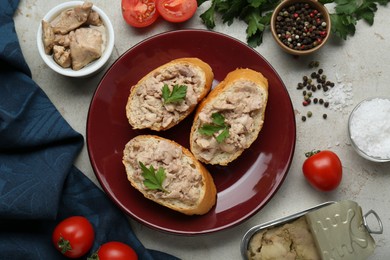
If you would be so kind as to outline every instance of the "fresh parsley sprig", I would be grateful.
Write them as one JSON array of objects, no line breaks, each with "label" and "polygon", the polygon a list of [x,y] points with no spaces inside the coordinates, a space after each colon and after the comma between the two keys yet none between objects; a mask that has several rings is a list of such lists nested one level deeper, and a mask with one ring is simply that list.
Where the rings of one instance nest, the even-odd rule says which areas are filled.
[{"label": "fresh parsley sprig", "polygon": [[362,1],[354,0],[319,0],[322,4],[335,3],[335,12],[330,14],[331,21],[332,25],[332,33],[345,40],[346,40],[348,36],[354,36],[356,29],[356,25],[359,20],[365,20],[369,25],[373,25],[375,13],[378,8],[378,4],[383,6],[387,5],[390,0],[360,0]]},{"label": "fresh parsley sprig", "polygon": [[220,132],[216,137],[216,139],[218,143],[222,143],[225,139],[229,137],[229,127],[225,124],[225,120],[224,116],[219,113],[213,113],[211,117],[212,117],[212,124],[205,124],[201,127],[199,129],[199,133],[208,136],[212,136],[216,133]]},{"label": "fresh parsley sprig", "polygon": [[[237,19],[246,22],[247,26],[246,32],[248,45],[254,47],[259,46],[262,42],[264,31],[269,27],[272,14],[272,10],[276,7],[280,0],[211,0],[211,5],[205,12],[200,15],[200,17],[208,29],[213,29],[215,26],[215,17],[217,13],[221,15],[223,23],[230,25]],[[210,0],[198,0],[198,7],[205,2]]]},{"label": "fresh parsley sprig", "polygon": [[187,86],[185,85],[179,85],[177,84],[172,87],[172,91],[170,90],[168,85],[167,84],[163,84],[165,85],[162,88],[162,96],[165,104],[177,102],[179,102],[185,99],[187,91]]},{"label": "fresh parsley sprig", "polygon": [[[197,0],[199,6],[208,1],[211,1],[211,6],[199,16],[208,29],[213,29],[215,26],[215,17],[217,13],[220,14],[223,22],[231,25],[235,19],[244,21],[247,25],[246,34],[247,32],[247,42],[249,46],[254,47],[261,45],[263,38],[264,31],[270,26],[270,21],[273,11],[281,0]],[[390,0],[318,0],[323,4],[329,4],[333,3],[335,12],[330,14],[332,26],[332,33],[341,38],[346,40],[348,36],[352,36],[355,34],[357,21],[363,19],[371,26],[374,21],[374,16],[379,4],[385,6]]]},{"label": "fresh parsley sprig", "polygon": [[160,167],[156,172],[156,170],[151,164],[148,169],[142,162],[138,162],[141,168],[144,179],[143,183],[148,189],[155,190],[161,190],[159,191],[167,192],[163,187],[162,185],[165,179],[166,179],[166,175],[164,169],[165,168]]}]

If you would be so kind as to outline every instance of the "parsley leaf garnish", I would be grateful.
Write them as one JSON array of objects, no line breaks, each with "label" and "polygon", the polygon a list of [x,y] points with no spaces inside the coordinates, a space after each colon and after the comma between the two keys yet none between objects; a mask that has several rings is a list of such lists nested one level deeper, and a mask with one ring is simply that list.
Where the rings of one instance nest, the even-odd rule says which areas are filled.
[{"label": "parsley leaf garnish", "polygon": [[[280,0],[197,0],[199,6],[208,1],[211,1],[211,5],[200,17],[207,28],[212,30],[215,26],[215,17],[217,13],[221,15],[223,23],[230,25],[237,19],[244,21],[247,25],[246,34],[247,32],[247,42],[252,48],[261,45],[264,31],[270,27],[270,19],[273,11],[280,2]],[[386,6],[389,0],[318,0],[323,4],[335,3],[334,13],[331,13],[332,33],[345,40],[349,37],[355,35],[356,25],[359,20],[364,20],[371,26],[374,22],[374,16],[378,5]]]},{"label": "parsley leaf garnish", "polygon": [[187,86],[185,85],[179,85],[177,84],[173,86],[172,90],[171,92],[167,84],[164,84],[163,88],[162,89],[162,96],[164,100],[164,104],[172,103],[181,101],[185,99],[187,91]]},{"label": "parsley leaf garnish", "polygon": [[222,143],[225,139],[229,137],[229,127],[225,124],[225,120],[224,116],[218,113],[213,113],[211,117],[212,117],[213,124],[205,124],[200,128],[199,129],[199,133],[208,136],[213,136],[215,133],[220,132],[216,137],[216,139],[218,143]]},{"label": "parsley leaf garnish", "polygon": [[164,180],[165,180],[166,176],[164,169],[160,166],[156,173],[156,170],[151,164],[149,168],[147,168],[142,162],[138,162],[141,168],[144,179],[143,183],[148,189],[155,190],[160,190],[164,192],[166,192],[162,185]]}]

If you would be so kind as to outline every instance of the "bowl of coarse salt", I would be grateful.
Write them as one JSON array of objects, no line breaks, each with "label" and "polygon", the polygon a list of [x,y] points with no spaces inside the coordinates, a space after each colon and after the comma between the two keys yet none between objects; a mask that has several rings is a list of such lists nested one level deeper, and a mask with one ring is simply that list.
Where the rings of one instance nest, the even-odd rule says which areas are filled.
[{"label": "bowl of coarse salt", "polygon": [[390,162],[390,98],[374,97],[373,98],[369,98],[362,101],[354,108],[349,117],[348,126],[348,131],[350,140],[353,147],[358,154],[364,158],[376,162]]}]

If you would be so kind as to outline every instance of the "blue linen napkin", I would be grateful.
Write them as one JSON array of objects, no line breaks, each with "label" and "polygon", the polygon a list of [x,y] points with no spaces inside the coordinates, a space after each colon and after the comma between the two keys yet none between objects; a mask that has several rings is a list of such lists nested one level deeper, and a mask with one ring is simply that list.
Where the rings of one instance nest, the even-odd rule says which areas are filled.
[{"label": "blue linen napkin", "polygon": [[0,259],[66,259],[51,245],[51,235],[54,228],[61,220],[70,216],[79,215],[87,217],[94,227],[96,235],[92,250],[85,256],[90,256],[102,244],[109,241],[121,241],[134,248],[140,259],[179,259],[168,254],[158,251],[146,249],[134,234],[127,218],[106,196],[101,190],[73,165],[74,160],[83,146],[83,137],[71,128],[44,93],[32,79],[30,70],[24,59],[15,30],[13,15],[20,0],[0,0],[0,7]]}]

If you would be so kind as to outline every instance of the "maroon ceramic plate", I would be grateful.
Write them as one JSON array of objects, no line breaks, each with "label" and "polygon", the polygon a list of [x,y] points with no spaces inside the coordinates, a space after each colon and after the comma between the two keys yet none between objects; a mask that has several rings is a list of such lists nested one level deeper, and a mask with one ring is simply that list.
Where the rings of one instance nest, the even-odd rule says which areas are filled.
[{"label": "maroon ceramic plate", "polygon": [[[95,92],[89,110],[87,126],[87,146],[93,169],[103,189],[114,202],[126,213],[143,224],[159,230],[177,234],[188,235],[204,234],[219,231],[238,224],[252,216],[268,202],[281,185],[289,169],[294,152],[296,131],[293,110],[289,95],[281,79],[267,61],[255,51],[244,44],[226,35],[206,30],[184,30],[164,33],[152,37],[131,48],[118,59],[105,74]],[[128,181],[121,160],[125,144],[136,135],[152,133],[151,131],[132,130],[125,115],[125,107],[131,86],[151,70],[171,60],[180,57],[197,57],[208,63],[214,71],[216,83],[222,80],[228,72],[240,67],[253,69],[261,72],[269,81],[269,99],[265,117],[265,124],[257,140],[237,160],[225,167],[211,166],[207,167],[212,174],[218,191],[216,206],[207,215],[197,216],[187,216],[163,207],[144,198],[142,194],[133,188]],[[188,148],[192,116],[166,132],[154,132],[165,138],[173,139]]]}]

